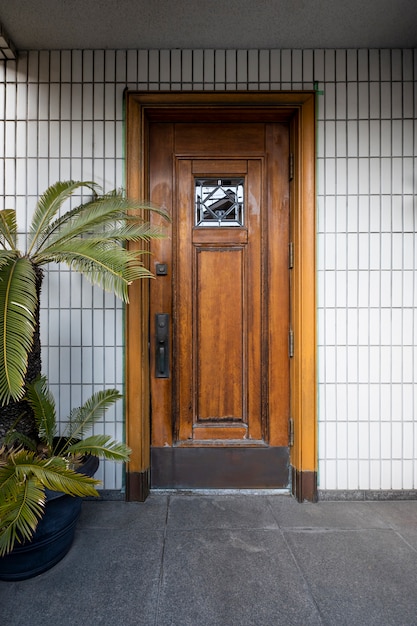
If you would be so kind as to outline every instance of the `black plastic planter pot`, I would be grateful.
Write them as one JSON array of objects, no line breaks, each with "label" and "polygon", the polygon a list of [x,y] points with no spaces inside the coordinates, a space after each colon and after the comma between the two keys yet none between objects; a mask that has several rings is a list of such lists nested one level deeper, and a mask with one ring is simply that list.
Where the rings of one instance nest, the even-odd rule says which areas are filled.
[{"label": "black plastic planter pot", "polygon": [[[48,570],[61,560],[67,553],[73,543],[77,521],[81,511],[82,498],[69,496],[60,492],[47,490],[47,499],[44,516],[40,522],[31,541],[15,547],[11,553],[0,558],[0,580],[11,581],[18,581],[28,579]],[[79,471],[92,477],[97,470],[100,461],[95,457],[89,457]]]}]

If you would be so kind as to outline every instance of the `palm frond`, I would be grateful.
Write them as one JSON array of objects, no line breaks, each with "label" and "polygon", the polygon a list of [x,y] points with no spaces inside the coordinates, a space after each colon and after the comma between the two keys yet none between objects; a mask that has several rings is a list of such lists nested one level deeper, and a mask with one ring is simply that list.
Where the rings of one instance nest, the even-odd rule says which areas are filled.
[{"label": "palm frond", "polygon": [[45,459],[41,458],[34,452],[20,448],[15,451],[7,451],[7,461],[0,463],[0,489],[3,498],[14,497],[14,476],[16,477],[16,481],[22,483],[33,475],[45,488],[55,491],[59,491],[72,496],[97,496],[97,492],[94,486],[100,484],[100,481],[75,471],[69,467],[65,459],[61,456],[55,456]]},{"label": "palm frond", "polygon": [[0,244],[5,250],[8,245],[11,250],[16,250],[17,225],[16,216],[16,211],[11,209],[5,209],[0,211]]},{"label": "palm frond", "polygon": [[48,459],[41,459],[33,452],[21,448],[14,451],[8,451],[6,455],[0,455],[0,491],[2,495],[0,509],[0,555],[4,554],[12,549],[15,543],[31,538],[38,523],[43,514],[45,502],[45,488],[65,493],[74,496],[98,496],[95,486],[101,482],[68,468],[64,459],[60,457],[52,457]]},{"label": "palm frond", "polygon": [[56,462],[64,460],[60,457],[54,457],[44,460],[46,465],[42,468],[33,467],[29,465],[25,471],[32,471],[46,488],[65,493],[72,496],[86,497],[87,496],[99,496],[95,486],[100,484],[101,481],[93,478],[67,467],[62,467]]},{"label": "palm frond", "polygon": [[[9,263],[18,258],[21,256],[17,250],[1,250],[0,248],[0,269]],[[1,275],[0,273],[0,277],[1,279]]]},{"label": "palm frond", "polygon": [[100,287],[106,291],[113,293],[124,302],[128,302],[128,287],[134,280],[153,277],[152,273],[144,267],[138,254],[134,251],[128,250],[113,242],[99,242],[94,245],[87,239],[78,239],[68,242],[68,246],[61,247],[57,244],[56,248],[50,247],[48,251],[49,255],[45,261],[39,256],[38,263],[53,261],[66,264],[86,277],[91,283]]},{"label": "palm frond", "polygon": [[47,189],[38,200],[29,231],[28,244],[28,254],[30,255],[32,251],[40,248],[45,240],[51,222],[65,201],[69,199],[74,192],[79,188],[86,187],[94,190],[95,184],[92,182],[68,181],[59,181]]},{"label": "palm frond", "polygon": [[[140,222],[132,216],[130,216],[116,224],[112,223],[101,235],[101,238],[106,240],[113,241],[123,244],[127,242],[137,242],[141,241],[148,242],[155,239],[161,239],[166,237],[166,234],[160,226],[153,225],[148,222]],[[95,233],[91,236],[87,236],[89,241],[96,237]],[[96,238],[100,239],[100,232]]]},{"label": "palm frond", "polygon": [[67,212],[48,226],[44,233],[42,246],[38,247],[44,257],[48,254],[49,246],[61,245],[68,241],[81,236],[87,236],[97,233],[101,234],[118,223],[123,223],[126,219],[133,220],[139,224],[147,224],[146,215],[151,211],[167,218],[166,212],[145,202],[138,202],[125,198],[121,192],[113,192],[96,198]]},{"label": "palm frond", "polygon": [[10,552],[17,543],[21,543],[31,539],[44,512],[45,498],[45,491],[39,481],[34,477],[29,478],[22,483],[17,483],[17,477],[14,475],[14,483],[13,496],[8,498],[2,498],[0,509],[0,557]]},{"label": "palm frond", "polygon": [[101,419],[109,407],[123,397],[117,389],[108,389],[106,390],[101,390],[95,393],[80,407],[73,409],[71,413],[68,425],[64,433],[65,436],[73,440],[83,438],[86,432],[89,431],[96,422]]},{"label": "palm frond", "polygon": [[62,244],[67,241],[93,232],[98,229],[103,229],[106,225],[111,224],[119,219],[124,217],[125,213],[121,208],[125,202],[122,197],[117,203],[113,200],[105,204],[103,201],[93,200],[85,204],[81,204],[73,209],[66,212],[51,223],[44,232],[43,243],[41,247],[42,257],[46,256],[50,245]]},{"label": "palm frond", "polygon": [[90,454],[97,457],[120,462],[128,462],[131,451],[124,443],[115,441],[108,435],[93,435],[68,447],[67,452],[71,454],[78,454],[85,455]]},{"label": "palm frond", "polygon": [[31,383],[27,383],[27,390],[26,397],[34,415],[38,430],[39,439],[48,445],[51,451],[53,447],[53,440],[57,433],[56,409],[54,397],[48,387],[47,382],[45,377],[40,377]]},{"label": "palm frond", "polygon": [[12,399],[14,400],[22,398],[24,391],[24,379],[27,367],[27,359],[32,343],[36,324],[35,313],[37,305],[36,282],[36,276],[34,268],[29,259],[17,256],[1,267],[0,278],[0,404],[3,405]]},{"label": "palm frond", "polygon": [[23,433],[21,433],[13,428],[6,433],[6,434],[3,438],[3,443],[7,446],[13,446],[22,445],[27,449],[32,451],[36,451],[37,447],[37,442]]}]

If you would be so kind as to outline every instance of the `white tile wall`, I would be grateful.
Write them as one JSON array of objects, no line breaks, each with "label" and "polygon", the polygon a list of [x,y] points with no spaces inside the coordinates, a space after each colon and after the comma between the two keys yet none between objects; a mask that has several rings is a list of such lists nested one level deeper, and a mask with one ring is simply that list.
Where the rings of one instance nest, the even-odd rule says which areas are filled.
[{"label": "white tile wall", "polygon": [[[107,190],[123,185],[123,92],[125,88],[144,90],[202,90],[317,89],[317,202],[319,373],[319,487],[325,489],[413,489],[417,487],[417,395],[415,389],[417,362],[416,196],[417,188],[417,50],[137,50],[34,51],[21,56],[17,62],[0,63],[0,206],[16,206],[23,234],[38,194],[59,178],[95,179]],[[50,268],[43,291],[43,329],[44,365],[62,415],[102,386],[123,387],[123,317],[121,304],[61,268]],[[123,405],[107,415],[98,429],[121,438],[123,434]],[[121,468],[103,464],[100,471],[106,488],[119,488],[123,482]]]}]

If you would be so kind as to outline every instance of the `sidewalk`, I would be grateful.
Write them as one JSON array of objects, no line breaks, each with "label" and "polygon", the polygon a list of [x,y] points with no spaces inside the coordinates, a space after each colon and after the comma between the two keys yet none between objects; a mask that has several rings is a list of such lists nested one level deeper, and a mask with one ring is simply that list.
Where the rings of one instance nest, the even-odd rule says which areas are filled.
[{"label": "sidewalk", "polygon": [[320,625],[397,626],[417,625],[417,501],[298,503],[287,495],[168,495],[152,494],[144,504],[117,502],[84,502],[75,542],[70,552],[55,568],[31,580],[15,583],[0,582],[0,622],[6,626],[301,626]]}]

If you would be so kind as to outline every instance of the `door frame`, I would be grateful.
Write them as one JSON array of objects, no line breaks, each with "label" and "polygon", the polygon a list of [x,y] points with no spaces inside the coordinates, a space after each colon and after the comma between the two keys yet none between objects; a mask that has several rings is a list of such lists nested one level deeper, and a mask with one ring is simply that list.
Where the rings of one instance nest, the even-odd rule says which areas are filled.
[{"label": "door frame", "polygon": [[[316,313],[316,197],[315,164],[315,91],[272,92],[125,92],[126,127],[126,189],[129,197],[145,199],[148,192],[148,131],[150,121],[287,121],[290,128],[291,173],[290,178],[290,239],[292,243],[291,300],[292,355],[290,359],[290,407],[291,413],[289,437],[292,493],[300,501],[317,499],[317,404]],[[149,335],[149,281],[136,281],[129,289],[129,304],[126,308],[126,403],[126,438],[132,452],[126,475],[126,496],[128,501],[145,501],[150,488],[150,382],[148,341]]]}]

